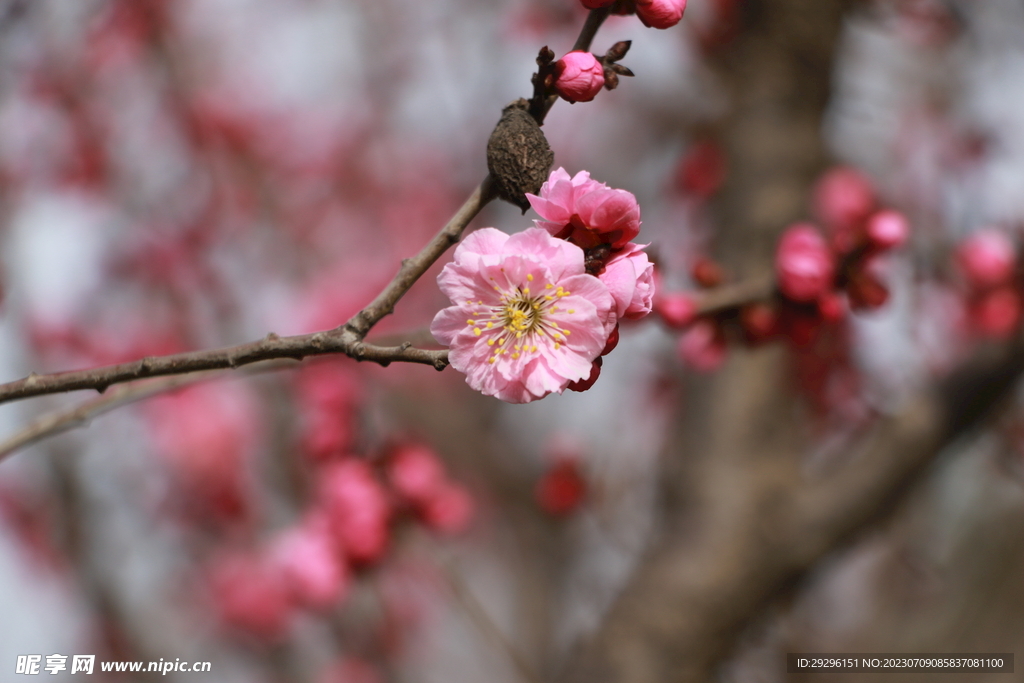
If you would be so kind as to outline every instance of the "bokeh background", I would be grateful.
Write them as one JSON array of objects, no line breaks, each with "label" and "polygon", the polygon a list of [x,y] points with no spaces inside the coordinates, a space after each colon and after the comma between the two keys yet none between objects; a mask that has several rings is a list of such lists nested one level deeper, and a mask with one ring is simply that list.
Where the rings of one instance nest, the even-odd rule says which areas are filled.
[{"label": "bokeh background", "polygon": [[[882,266],[889,301],[877,310],[851,313],[810,345],[784,339],[750,348],[736,337],[720,347],[653,317],[626,326],[594,389],[513,407],[473,393],[454,369],[363,366],[344,358],[234,375],[132,403],[0,461],[0,680],[13,680],[17,655],[94,653],[100,660],[211,661],[212,674],[169,674],[164,680],[340,682],[545,681],[588,675],[590,681],[826,681],[848,677],[785,673],[786,652],[1012,652],[1024,639],[1024,423],[1011,387],[969,431],[919,433],[927,458],[896,482],[859,452],[876,446],[922,392],[1002,341],[978,330],[953,255],[958,242],[985,228],[1019,239],[1024,209],[1024,5],[1014,0],[691,0],[681,25],[665,31],[646,28],[633,16],[612,16],[596,36],[594,52],[632,39],[625,64],[637,74],[590,103],[557,103],[543,126],[558,165],[636,194],[663,291],[696,292],[711,261],[734,283],[770,276],[777,237],[791,222],[814,217],[815,184],[830,167],[852,166],[869,179],[878,205],[902,210],[913,228],[910,243]],[[436,0],[0,0],[0,375],[6,379],[335,327],[359,310],[445,222],[486,172],[484,146],[504,104],[528,94],[538,48],[568,51],[587,14],[576,0]],[[811,552],[793,551],[829,504],[794,509],[804,527],[775,522],[786,500],[838,471],[877,496]],[[345,551],[343,567],[287,540],[334,500],[385,516],[360,528],[371,549]],[[443,258],[369,337],[429,344],[429,321],[446,302],[434,283]],[[2,406],[0,438],[94,398],[80,393]],[[410,450],[426,454],[445,494],[426,501],[404,493],[393,463]],[[299,606],[283,586],[282,554],[293,553],[317,569],[321,599]],[[472,224],[517,232],[536,217],[494,202]],[[945,674],[947,681],[1016,680],[1012,674]],[[931,680],[930,675],[878,675],[875,680]]]}]

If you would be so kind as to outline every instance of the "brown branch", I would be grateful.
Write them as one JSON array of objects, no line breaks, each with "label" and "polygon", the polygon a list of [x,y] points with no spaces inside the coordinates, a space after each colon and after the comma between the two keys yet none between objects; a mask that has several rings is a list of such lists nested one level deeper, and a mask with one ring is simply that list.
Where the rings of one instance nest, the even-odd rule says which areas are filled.
[{"label": "brown branch", "polygon": [[102,392],[112,385],[147,378],[221,369],[232,369],[258,362],[280,359],[302,360],[307,357],[331,354],[343,354],[360,361],[366,360],[386,366],[392,362],[407,362],[431,365],[440,370],[447,366],[447,350],[423,350],[404,344],[387,348],[362,342],[369,329],[381,319],[393,311],[394,306],[424,272],[459,238],[468,224],[492,197],[489,175],[480,184],[447,224],[416,256],[404,260],[398,274],[372,302],[344,325],[333,330],[287,337],[270,334],[262,340],[225,348],[145,358],[132,362],[84,370],[42,375],[32,374],[21,380],[0,385],[0,403],[42,395],[89,389]]},{"label": "brown branch", "polygon": [[[44,415],[0,443],[0,461],[20,450],[48,438],[89,424],[93,419],[120,407],[186,386],[232,376],[228,371],[208,371],[155,379],[118,387],[101,397],[90,400],[69,408]],[[293,361],[270,361],[247,368],[245,375],[252,375],[294,367]]]},{"label": "brown branch", "polygon": [[[406,343],[397,346],[385,347],[364,343],[363,339],[373,326],[393,311],[394,307],[410,288],[449,247],[458,241],[468,224],[495,195],[491,179],[488,174],[450,220],[416,256],[404,259],[396,276],[374,300],[338,329],[282,338],[272,333],[262,340],[225,348],[145,358],[132,362],[83,370],[41,375],[33,373],[24,379],[0,385],[0,403],[50,394],[81,390],[104,391],[112,385],[153,377],[177,375],[220,369],[233,369],[254,363],[279,359],[302,360],[306,357],[331,354],[343,354],[359,361],[371,361],[385,366],[393,362],[407,362],[431,365],[441,371],[448,365],[448,350],[421,350]],[[609,11],[605,9],[590,12],[573,49],[587,49]],[[553,99],[547,105],[548,110],[554,103]]]}]

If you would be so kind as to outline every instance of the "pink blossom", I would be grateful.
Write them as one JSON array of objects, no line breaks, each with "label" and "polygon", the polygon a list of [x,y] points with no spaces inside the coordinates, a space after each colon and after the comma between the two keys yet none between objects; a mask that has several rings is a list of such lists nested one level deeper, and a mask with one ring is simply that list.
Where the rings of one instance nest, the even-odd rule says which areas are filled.
[{"label": "pink blossom", "polygon": [[458,534],[466,530],[472,520],[474,509],[473,499],[463,487],[453,483],[445,483],[440,489],[436,490],[423,507],[422,514],[424,522],[433,530],[443,534]]},{"label": "pink blossom", "polygon": [[887,250],[900,247],[907,241],[910,231],[909,223],[903,214],[894,210],[883,210],[872,215],[868,221],[866,229],[868,239],[872,247],[881,250]]},{"label": "pink blossom", "polygon": [[678,353],[682,360],[699,372],[711,372],[717,369],[724,362],[727,352],[727,343],[720,326],[712,321],[705,319],[697,322],[680,337],[677,348]]},{"label": "pink blossom", "polygon": [[223,623],[269,641],[279,641],[286,633],[291,617],[292,607],[283,578],[278,568],[260,558],[241,554],[222,556],[212,567],[210,578],[210,586],[213,596],[213,602]]},{"label": "pink blossom", "polygon": [[777,250],[775,262],[778,285],[783,294],[794,301],[801,302],[812,302],[832,288],[835,268],[833,255],[820,233],[811,224],[797,224],[787,229],[781,239]]},{"label": "pink blossom", "polygon": [[843,232],[851,230],[868,217],[875,205],[875,193],[870,180],[859,171],[851,167],[836,167],[824,175],[817,183],[814,193],[814,206],[819,217],[831,230]]},{"label": "pink blossom", "polygon": [[636,5],[637,15],[645,26],[661,29],[667,29],[677,24],[681,19],[687,4],[686,0],[637,0]]},{"label": "pink blossom", "polygon": [[439,286],[454,304],[436,314],[430,329],[434,337],[451,348],[449,359],[453,367],[467,375],[467,383],[476,390],[511,403],[525,403],[565,389],[570,382],[589,376],[592,361],[600,354],[616,322],[615,303],[605,284],[585,271],[582,249],[535,227],[511,236],[490,227],[473,233],[456,249],[453,262],[446,265],[438,279]]},{"label": "pink blossom", "polygon": [[654,310],[661,318],[665,324],[671,328],[680,329],[684,328],[691,324],[695,318],[697,308],[695,300],[691,295],[680,292],[671,292],[657,295],[654,301]]},{"label": "pink blossom", "polygon": [[970,319],[977,331],[984,335],[999,338],[1005,338],[1011,335],[1017,328],[1020,322],[1022,313],[1022,304],[1020,294],[1011,287],[1001,286],[986,292],[969,308]]},{"label": "pink blossom", "polygon": [[428,447],[416,444],[407,444],[398,448],[392,457],[387,470],[389,479],[395,491],[411,503],[422,504],[431,499],[446,483],[445,472],[436,454]]},{"label": "pink blossom", "polygon": [[1014,246],[1005,233],[995,229],[986,229],[976,233],[962,243],[957,250],[957,258],[961,269],[971,286],[982,289],[989,288],[1003,284],[1012,279],[1016,264],[1016,252]]},{"label": "pink blossom", "polygon": [[642,246],[631,243],[614,253],[598,277],[608,288],[615,302],[616,314],[619,318],[634,319],[642,318],[652,311],[655,287],[654,282],[654,268]]},{"label": "pink blossom", "polygon": [[583,51],[573,51],[568,53],[556,63],[556,70],[557,78],[554,84],[555,91],[564,99],[571,103],[580,102],[587,102],[593,100],[605,83],[604,68],[592,53]]},{"label": "pink blossom", "polygon": [[367,464],[358,460],[351,459],[329,465],[323,469],[320,482],[320,500],[332,531],[343,550],[353,561],[366,563],[378,559],[386,549],[389,537],[388,525],[391,509],[386,493]]},{"label": "pink blossom", "polygon": [[539,196],[526,194],[531,206],[544,220],[534,221],[537,226],[543,228],[556,237],[566,239],[586,249],[603,244],[611,244],[613,248],[621,248],[637,236],[640,226],[640,209],[633,194],[621,189],[613,189],[602,183],[592,180],[588,172],[582,171],[571,178],[562,167],[552,172],[542,187]]},{"label": "pink blossom", "polygon": [[339,549],[330,534],[326,519],[317,516],[312,522],[291,530],[277,539],[272,549],[272,553],[293,598],[300,604],[315,609],[323,610],[334,606],[347,590],[349,581],[348,569],[341,559]]}]

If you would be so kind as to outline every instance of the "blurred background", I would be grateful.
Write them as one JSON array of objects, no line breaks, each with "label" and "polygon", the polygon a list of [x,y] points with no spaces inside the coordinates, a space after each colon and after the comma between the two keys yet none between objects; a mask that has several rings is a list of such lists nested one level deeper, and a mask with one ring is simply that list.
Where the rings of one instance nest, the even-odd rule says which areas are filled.
[{"label": "blurred background", "polygon": [[[590,681],[828,681],[856,675],[786,674],[786,652],[1013,652],[1024,636],[1024,420],[1014,395],[988,411],[980,428],[928,443],[928,458],[896,483],[857,454],[917,397],[977,353],[1015,336],[1021,317],[1020,286],[1014,275],[986,283],[989,250],[969,246],[980,233],[1015,259],[1024,210],[1024,5],[1015,0],[690,0],[683,22],[667,31],[645,28],[635,16],[610,16],[591,47],[600,55],[618,40],[634,41],[623,63],[637,74],[589,103],[557,103],[543,127],[559,165],[636,194],[662,293],[656,316],[626,325],[594,388],[517,407],[475,394],[451,368],[371,367],[343,358],[231,374],[228,378],[123,395],[124,406],[6,457],[0,467],[0,677],[11,680],[20,654],[97,654],[97,661],[210,661],[212,673],[170,673],[161,680],[340,683],[559,680],[587,674]],[[529,94],[538,49],[569,50],[587,14],[577,0],[437,0],[0,0],[0,373],[7,379],[336,327],[366,304],[444,223],[486,173],[484,146],[504,104]],[[892,208],[906,216],[912,236],[903,248],[870,265],[861,290],[843,292],[836,316],[771,310],[785,321],[759,337],[755,314],[737,305],[695,321],[672,306],[771,276],[778,237],[789,224],[809,219],[833,231],[844,216]],[[810,552],[791,551],[806,539],[772,516],[782,503],[838,471],[879,494]],[[369,336],[430,345],[428,323],[447,302],[435,285],[444,257]],[[97,398],[83,393],[8,404],[0,408],[0,440]],[[518,232],[537,216],[494,202],[471,224]],[[945,674],[949,681],[1016,680],[1013,674]],[[843,516],[824,501],[801,524]],[[102,679],[151,680],[155,675],[96,672]],[[931,680],[929,674],[876,675],[875,680]]]}]

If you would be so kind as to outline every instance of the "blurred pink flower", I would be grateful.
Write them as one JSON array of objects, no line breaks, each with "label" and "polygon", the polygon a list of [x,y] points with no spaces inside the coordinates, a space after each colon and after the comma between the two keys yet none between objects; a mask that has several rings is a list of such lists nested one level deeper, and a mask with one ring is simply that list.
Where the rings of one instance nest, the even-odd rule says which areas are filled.
[{"label": "blurred pink flower", "polygon": [[977,232],[962,243],[957,250],[957,260],[964,275],[971,286],[982,289],[994,287],[1005,283],[1012,279],[1016,265],[1016,249],[1006,233],[996,229],[986,229]]},{"label": "blurred pink flower", "polygon": [[435,338],[450,348],[451,366],[467,375],[467,383],[476,390],[511,403],[526,403],[554,392],[561,393],[569,383],[589,376],[592,361],[600,354],[616,322],[614,299],[599,278],[586,274],[582,250],[535,227],[511,236],[492,228],[484,228],[468,236],[456,250],[453,262],[447,264],[438,278],[439,286],[455,305],[438,312],[430,328]]},{"label": "blurred pink flower", "polygon": [[727,344],[726,339],[720,327],[713,322],[705,319],[697,322],[680,337],[677,348],[678,354],[683,361],[699,372],[711,372],[717,369],[724,362],[727,352]]},{"label": "blurred pink flower", "polygon": [[669,328],[681,329],[687,327],[695,320],[697,306],[693,296],[682,292],[668,292],[663,294],[657,294],[653,303],[653,309]]},{"label": "blurred pink flower", "polygon": [[429,447],[418,444],[406,444],[399,447],[392,456],[387,469],[389,481],[398,494],[413,504],[422,504],[431,499],[446,483],[444,468],[437,456]]},{"label": "blurred pink flower", "polygon": [[646,26],[661,29],[667,29],[677,24],[681,20],[688,0],[636,0],[636,12],[642,23]]},{"label": "blurred pink flower", "polygon": [[872,247],[879,250],[895,249],[903,245],[909,237],[910,227],[906,217],[898,211],[888,209],[877,212],[870,217],[867,223],[866,231],[869,242]]},{"label": "blurred pink flower", "polygon": [[817,215],[827,227],[834,231],[845,232],[852,230],[869,216],[875,205],[875,193],[871,181],[856,168],[841,166],[829,170],[818,182],[814,191],[814,205]]},{"label": "blurred pink flower", "polygon": [[320,481],[320,500],[328,519],[331,530],[347,556],[355,562],[368,563],[379,559],[387,548],[389,537],[388,525],[391,512],[391,508],[386,492],[365,462],[349,459],[342,462],[333,463],[323,468]]},{"label": "blurred pink flower", "polygon": [[422,512],[423,519],[427,526],[440,533],[453,535],[464,532],[471,523],[474,511],[473,497],[461,486],[447,481],[441,488],[435,491],[423,507]]},{"label": "blurred pink flower", "polygon": [[308,522],[285,533],[276,540],[272,549],[272,554],[293,599],[300,604],[313,609],[324,610],[334,607],[347,591],[350,579],[347,567],[340,556],[340,549],[331,534],[326,519],[319,515]]},{"label": "blurred pink flower", "polygon": [[621,248],[638,235],[640,226],[640,210],[634,195],[625,190],[613,189],[602,183],[592,180],[588,172],[582,171],[571,178],[562,167],[552,172],[542,187],[539,196],[526,194],[531,206],[543,219],[534,222],[537,226],[543,228],[556,237],[568,240],[585,249],[609,243],[614,248]]},{"label": "blurred pink flower", "polygon": [[215,608],[225,626],[238,629],[269,641],[277,641],[283,638],[289,625],[292,608],[283,578],[278,568],[265,562],[261,558],[242,554],[224,555],[213,563],[210,575],[210,584]]},{"label": "blurred pink flower", "polygon": [[803,223],[790,226],[781,238],[776,254],[775,265],[779,288],[786,297],[798,302],[812,302],[831,289],[833,283],[835,268],[833,254],[819,232],[810,224]]},{"label": "blurred pink flower", "polygon": [[592,53],[583,51],[573,51],[568,53],[556,63],[556,70],[557,78],[554,84],[555,91],[564,99],[571,103],[580,102],[587,102],[594,99],[605,83],[604,68]]}]

